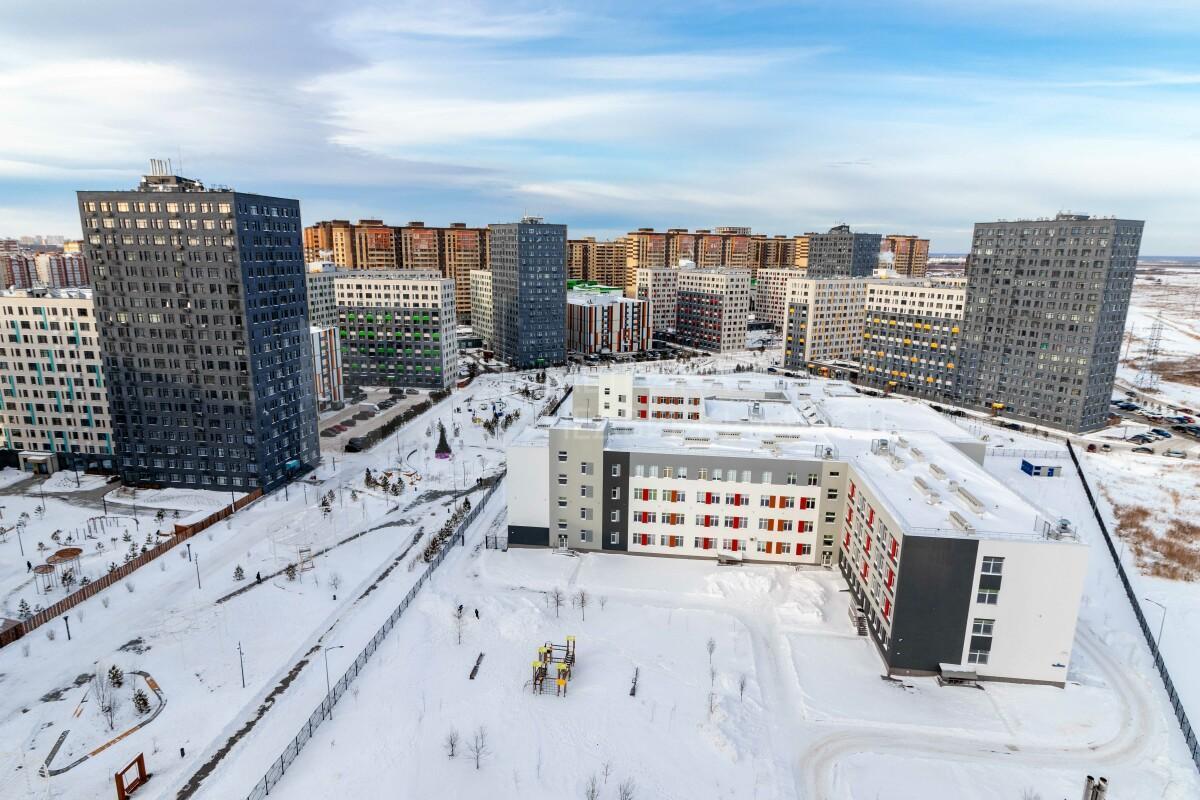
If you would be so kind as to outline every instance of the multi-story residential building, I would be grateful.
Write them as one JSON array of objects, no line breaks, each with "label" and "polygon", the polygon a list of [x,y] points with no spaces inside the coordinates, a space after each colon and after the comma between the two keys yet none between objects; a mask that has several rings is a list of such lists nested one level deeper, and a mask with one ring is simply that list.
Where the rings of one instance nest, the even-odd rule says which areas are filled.
[{"label": "multi-story residential building", "polygon": [[926,276],[929,253],[929,240],[910,235],[890,234],[882,238],[879,263],[881,267],[894,271],[902,276],[920,278]]},{"label": "multi-story residential building", "polygon": [[460,222],[454,222],[447,228],[441,229],[443,262],[442,275],[455,281],[456,310],[460,323],[474,321],[474,309],[471,293],[471,271],[488,268],[489,239],[487,228],[470,228]]},{"label": "multi-story residential building", "polygon": [[793,264],[798,269],[807,270],[809,258],[811,240],[809,235],[799,235],[794,237],[793,256],[794,260]]},{"label": "multi-story residential building", "polygon": [[488,270],[473,270],[470,274],[470,287],[471,301],[473,310],[471,324],[474,333],[484,341],[486,347],[492,347],[494,338],[493,311],[492,273]]},{"label": "multi-story residential building", "polygon": [[784,268],[795,269],[795,238],[783,235],[778,235],[770,237],[760,235],[752,237],[751,244],[752,249],[751,262],[759,269]]},{"label": "multi-story residential building", "polygon": [[674,331],[677,326],[677,302],[679,269],[675,267],[645,267],[636,269],[633,279],[633,297],[648,302],[650,309],[650,322],[652,333]]},{"label": "multi-story residential building", "polygon": [[315,325],[310,328],[310,335],[313,358],[314,395],[319,410],[324,410],[344,401],[342,359],[339,337],[339,328],[331,326],[319,326]]},{"label": "multi-story residential building", "polygon": [[337,268],[333,262],[314,262],[307,264],[306,278],[307,300],[309,321],[312,326],[323,327],[337,326],[339,318],[338,316],[335,284]]},{"label": "multi-story residential building", "polygon": [[829,279],[793,278],[788,281],[787,315],[784,340],[784,361],[790,369],[804,369],[813,362],[847,361],[857,359],[862,351],[865,301],[867,281],[853,278]]},{"label": "multi-story residential building", "polygon": [[400,241],[396,228],[385,224],[380,220],[360,220],[353,230],[354,238],[354,268],[360,270],[369,270],[373,269],[392,270],[400,268]]},{"label": "multi-story residential building", "polygon": [[726,236],[718,233],[713,232],[709,229],[698,229],[695,234],[696,240],[696,255],[695,262],[698,267],[709,269],[727,266],[726,255]]},{"label": "multi-story residential building", "polygon": [[826,233],[808,233],[807,277],[814,278],[849,277],[871,277],[878,267],[881,237],[877,234],[853,233],[848,225],[840,225],[832,228]]},{"label": "multi-story residential building", "polygon": [[438,270],[359,270],[351,272],[337,272],[335,281],[344,382],[350,386],[413,386],[441,389],[449,387],[455,381],[457,352],[455,293],[453,281],[443,278]]},{"label": "multi-story residential building", "polygon": [[307,264],[328,259],[341,268],[354,269],[356,265],[355,258],[355,243],[354,226],[347,220],[332,220],[319,222],[304,229],[304,257]]},{"label": "multi-story residential building", "polygon": [[0,419],[5,449],[23,452],[22,467],[41,472],[54,472],[60,465],[81,468],[91,465],[112,467],[114,448],[92,292],[88,289],[0,290],[0,307],[7,332],[0,346]]},{"label": "multi-story residential building", "polygon": [[668,261],[668,234],[656,232],[651,228],[640,228],[636,231],[631,232],[625,237],[626,247],[626,276],[627,294],[631,294],[627,286],[637,269],[643,267],[664,267],[676,262]]},{"label": "multi-story residential building", "polygon": [[62,252],[68,254],[77,254],[82,255],[83,251],[83,244],[82,240],[65,240],[63,244],[63,248]]},{"label": "multi-story residential building", "polygon": [[595,281],[608,286],[623,287],[627,285],[626,272],[626,243],[624,239],[598,242],[593,236],[568,241],[568,278],[574,280]]},{"label": "multi-story residential building", "polygon": [[647,350],[651,345],[650,307],[648,301],[623,297],[621,288],[594,285],[571,285],[567,293],[567,349],[572,352],[586,354],[606,354],[633,353]]},{"label": "multi-story residential building", "polygon": [[51,288],[88,288],[91,283],[86,261],[80,253],[40,253],[36,258],[38,275],[42,284]]},{"label": "multi-story residential building", "polygon": [[77,197],[93,283],[118,468],[126,482],[237,490],[272,489],[319,458],[299,205],[295,200],[204,187],[198,181],[167,174],[160,167],[133,191],[80,191]]},{"label": "multi-story residential building", "polygon": [[695,262],[696,258],[697,236],[684,229],[676,228],[667,229],[666,239],[667,247],[666,261],[662,266],[674,267],[683,261]]},{"label": "multi-story residential building", "polygon": [[44,287],[45,283],[39,275],[35,255],[23,252],[13,252],[0,256],[0,267],[3,271],[5,287],[16,289],[29,289],[37,287]]},{"label": "multi-story residential building", "polygon": [[779,380],[765,380],[758,376],[719,376],[715,377],[675,376],[667,377],[657,374],[638,374],[610,371],[592,377],[584,376],[576,382],[572,395],[572,415],[587,418],[671,420],[693,422],[764,422],[802,424],[813,419],[821,419],[821,424],[829,424],[831,420],[823,418],[810,406],[801,411],[798,403],[781,391]]},{"label": "multi-story residential building", "polygon": [[1060,213],[1053,219],[976,223],[968,268],[960,385],[964,403],[1020,419],[1077,432],[1095,430],[1106,423],[1144,223],[1140,221]]},{"label": "multi-story residential building", "polygon": [[410,221],[407,225],[399,228],[399,239],[401,258],[400,266],[405,269],[442,271],[444,262],[440,229],[427,227],[423,221]]},{"label": "multi-story residential building", "polygon": [[1088,555],[1068,523],[1050,523],[1039,511],[980,466],[957,441],[924,431],[899,435],[836,427],[715,421],[640,421],[590,417],[549,419],[524,431],[508,449],[509,467],[523,476],[509,503],[509,545],[571,548],[580,551],[838,566],[851,591],[853,612],[873,641],[890,674],[938,674],[946,664],[988,679],[1065,685]]},{"label": "multi-story residential building", "polygon": [[690,347],[717,352],[744,349],[746,345],[747,320],[750,308],[750,272],[744,269],[718,269],[685,268],[679,270],[678,280],[676,333],[679,342]]},{"label": "multi-story residential building", "polygon": [[962,278],[920,280],[912,279],[875,280],[867,283],[860,363],[859,383],[877,388],[925,398],[953,401],[959,391],[961,332],[966,295],[966,280]]},{"label": "multi-story residential building", "polygon": [[773,267],[771,268],[758,268],[756,276],[755,299],[755,312],[756,320],[770,322],[779,332],[784,329],[787,317],[787,304],[789,296],[789,282],[802,279],[805,273],[791,267]]},{"label": "multi-story residential building", "polygon": [[493,348],[497,357],[518,368],[530,368],[563,363],[566,358],[566,225],[546,224],[540,217],[527,217],[518,223],[490,225],[493,305]]}]

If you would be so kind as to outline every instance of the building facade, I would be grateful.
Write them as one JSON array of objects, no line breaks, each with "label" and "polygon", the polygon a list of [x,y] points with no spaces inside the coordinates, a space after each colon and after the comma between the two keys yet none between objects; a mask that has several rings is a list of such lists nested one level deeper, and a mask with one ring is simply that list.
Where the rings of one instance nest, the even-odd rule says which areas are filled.
[{"label": "building facade", "polygon": [[354,226],[347,220],[332,220],[319,222],[304,229],[304,258],[306,263],[328,260],[342,268],[355,269],[355,245]]},{"label": "building facade", "polygon": [[926,276],[929,253],[929,240],[910,235],[890,234],[881,239],[880,266],[893,271],[904,277],[920,278]]},{"label": "building facade", "polygon": [[648,302],[650,310],[650,322],[652,333],[675,332],[677,325],[677,309],[679,269],[675,267],[644,267],[636,270],[633,280],[633,298]]},{"label": "building facade", "polygon": [[401,266],[400,239],[396,228],[385,224],[380,220],[360,220],[353,230],[354,240],[354,269],[361,270],[381,269],[386,270],[395,270]]},{"label": "building facade", "polygon": [[1077,432],[1095,430],[1106,423],[1144,223],[1140,221],[1059,213],[1054,219],[976,223],[968,266],[961,385],[963,403],[1019,419]]},{"label": "building facade", "polygon": [[473,270],[470,274],[470,291],[473,310],[471,325],[474,333],[484,341],[486,347],[490,348],[494,339],[494,327],[492,319],[493,308],[492,275],[489,270]]},{"label": "building facade", "polygon": [[471,293],[471,273],[476,270],[487,270],[489,261],[489,236],[486,228],[471,228],[460,222],[454,222],[447,228],[441,229],[443,261],[441,267],[443,276],[455,282],[456,310],[460,323],[473,322],[475,310]]},{"label": "building facade", "polygon": [[802,279],[805,275],[796,269],[775,267],[771,268],[760,268],[756,275],[755,300],[755,316],[757,321],[765,321],[771,323],[777,331],[782,331],[786,325],[789,290],[789,282]]},{"label": "building facade", "polygon": [[319,459],[299,203],[293,200],[205,187],[195,180],[157,173],[145,176],[135,191],[79,191],[78,199],[95,299],[118,468],[126,482],[245,491],[274,489],[303,467],[315,465]]},{"label": "building facade", "polygon": [[338,318],[335,284],[337,267],[331,262],[312,262],[307,265],[306,278],[307,297],[309,321],[312,326],[326,327],[337,326]]},{"label": "building facade", "polygon": [[676,334],[679,342],[687,346],[714,352],[722,352],[744,349],[746,344],[747,320],[750,308],[750,271],[742,269],[715,269],[685,268],[679,270],[678,282]]},{"label": "building facade", "polygon": [[490,225],[493,308],[493,348],[497,357],[520,369],[562,364],[566,359],[566,225],[547,224],[539,217],[527,217],[518,223]]},{"label": "building facade", "polygon": [[315,325],[310,328],[310,335],[313,358],[314,396],[319,410],[325,410],[344,401],[342,361],[339,340],[339,328],[332,326],[319,326]]},{"label": "building facade", "polygon": [[454,283],[435,270],[358,271],[338,272],[335,281],[344,382],[349,386],[396,386],[444,389],[454,382],[456,374],[457,345]]},{"label": "building facade", "polygon": [[860,279],[793,279],[788,281],[787,315],[784,333],[784,359],[787,366],[793,369],[806,369],[809,363],[856,360],[862,351],[865,302],[867,281]]},{"label": "building facade", "polygon": [[64,454],[68,464],[81,468],[91,465],[112,467],[114,450],[99,338],[92,294],[88,289],[0,290],[0,306],[6,331],[0,346],[0,423],[3,427],[3,447],[9,450]]},{"label": "building facade", "polygon": [[34,255],[22,252],[11,252],[0,256],[0,268],[3,272],[6,287],[20,290],[46,286],[38,273],[36,259]]},{"label": "building facade", "polygon": [[42,285],[52,288],[88,288],[92,284],[86,261],[80,253],[63,253],[44,253],[37,256],[37,269]]},{"label": "building facade", "polygon": [[912,279],[877,280],[867,283],[860,364],[859,383],[879,389],[936,400],[952,401],[959,395],[960,359],[963,318],[966,296],[966,280],[961,278],[916,280]]},{"label": "building facade", "polygon": [[569,351],[584,354],[614,354],[639,352],[649,349],[651,341],[650,307],[645,300],[625,298],[619,288],[607,287],[573,288],[567,292],[567,346]]},{"label": "building facade", "polygon": [[878,266],[881,243],[881,236],[877,234],[853,233],[846,224],[832,227],[827,233],[807,233],[808,243],[806,277],[820,278],[872,277]]}]

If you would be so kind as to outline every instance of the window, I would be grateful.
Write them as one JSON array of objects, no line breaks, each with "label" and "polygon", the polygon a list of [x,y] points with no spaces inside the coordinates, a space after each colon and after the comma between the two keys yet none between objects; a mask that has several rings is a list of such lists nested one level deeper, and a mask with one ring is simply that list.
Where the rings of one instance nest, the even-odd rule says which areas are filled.
[{"label": "window", "polygon": [[619,464],[613,464],[611,467],[610,473],[612,477],[620,477],[621,473],[621,468]]},{"label": "window", "polygon": [[567,483],[567,475],[559,473],[558,478],[558,484],[564,487]]},{"label": "window", "polygon": [[810,555],[812,551],[812,544],[799,544],[799,555]]},{"label": "window", "polygon": [[559,519],[557,523],[558,530],[566,530],[567,526],[567,521]]},{"label": "window", "polygon": [[673,478],[673,469],[670,467],[664,467],[662,471],[662,477],[668,479]]},{"label": "window", "polygon": [[592,509],[588,508],[580,508],[580,519],[586,520],[590,520],[592,517]]},{"label": "window", "polygon": [[989,556],[982,559],[982,564],[981,573],[987,575],[1001,575],[1004,561],[1004,557],[993,557]]},{"label": "window", "polygon": [[973,622],[972,635],[977,636],[984,636],[991,637],[993,634],[995,619],[990,619],[976,618]]},{"label": "window", "polygon": [[620,499],[620,487],[613,487],[610,494],[611,499],[618,500]]},{"label": "window", "polygon": [[619,532],[615,531],[610,531],[610,544],[616,545],[619,544],[620,539]]},{"label": "window", "polygon": [[836,522],[836,512],[825,512],[824,518],[824,522],[828,523],[832,523]]},{"label": "window", "polygon": [[714,468],[712,472],[712,479],[715,481],[719,481],[723,480],[723,470],[719,468]]},{"label": "window", "polygon": [[697,479],[700,480],[708,480],[709,474],[707,468],[698,468]]},{"label": "window", "polygon": [[831,488],[827,490],[827,499],[832,500],[836,500],[838,497],[838,490],[835,488]]},{"label": "window", "polygon": [[558,497],[558,506],[561,508],[565,508],[567,505],[567,499],[564,497]]},{"label": "window", "polygon": [[593,541],[593,531],[585,529],[580,529],[580,539],[582,542],[589,543]]},{"label": "window", "polygon": [[772,481],[772,472],[768,471],[764,471],[762,474],[762,483],[766,484],[770,484]]},{"label": "window", "polygon": [[641,464],[637,464],[634,468],[634,477],[640,478],[645,477],[645,466]]},{"label": "window", "polygon": [[987,664],[990,654],[990,650],[973,649],[969,652],[968,659],[968,663],[973,664]]},{"label": "window", "polygon": [[977,603],[984,604],[994,605],[998,603],[998,589],[984,589],[980,588],[977,593]]},{"label": "window", "polygon": [[580,470],[581,474],[589,475],[592,474],[592,464],[588,462],[581,462],[580,466]]},{"label": "window", "polygon": [[567,451],[561,450],[557,454],[559,462],[566,462],[568,456]]},{"label": "window", "polygon": [[620,510],[613,510],[610,514],[610,521],[615,522],[620,522]]},{"label": "window", "polygon": [[787,485],[796,485],[798,482],[798,477],[796,473],[787,473],[786,481]]},{"label": "window", "polygon": [[743,470],[741,474],[741,482],[747,483],[751,482],[752,478],[750,470]]},{"label": "window", "polygon": [[687,479],[688,475],[686,467],[677,467],[676,470],[676,477],[680,479]]}]

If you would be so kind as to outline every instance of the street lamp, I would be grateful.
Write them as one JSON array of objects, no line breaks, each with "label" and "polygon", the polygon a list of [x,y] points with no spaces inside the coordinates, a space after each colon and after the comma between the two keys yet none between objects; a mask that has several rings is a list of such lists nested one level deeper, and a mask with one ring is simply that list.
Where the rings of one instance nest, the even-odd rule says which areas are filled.
[{"label": "street lamp", "polygon": [[[327,684],[327,700],[329,700],[329,696],[331,693],[331,688],[329,672],[328,655],[329,651],[337,649],[344,649],[343,645],[333,646],[324,648],[325,673]],[[332,719],[332,701],[329,701],[329,718]]]},{"label": "street lamp", "polygon": [[1165,605],[1147,597],[1146,596],[1145,600],[1159,607],[1162,611],[1162,616],[1160,622],[1160,626],[1156,643],[1156,649],[1160,649],[1161,641],[1167,610]]}]

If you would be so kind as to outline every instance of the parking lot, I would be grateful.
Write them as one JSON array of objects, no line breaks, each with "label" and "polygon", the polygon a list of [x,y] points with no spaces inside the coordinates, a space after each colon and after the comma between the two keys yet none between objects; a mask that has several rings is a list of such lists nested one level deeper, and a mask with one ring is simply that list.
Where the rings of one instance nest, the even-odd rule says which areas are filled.
[{"label": "parking lot", "polygon": [[1179,458],[1200,458],[1200,417],[1193,413],[1195,409],[1164,406],[1147,407],[1143,398],[1114,397],[1111,406],[1111,413],[1120,418],[1121,422],[1106,429],[1101,436],[1111,442],[1110,447],[1118,445],[1139,453],[1151,452],[1156,455],[1168,455]]},{"label": "parking lot", "polygon": [[[365,435],[415,404],[427,399],[429,393],[425,390],[415,390],[416,394],[393,395],[388,388],[366,388],[367,399],[355,404],[349,404],[343,409],[323,417],[319,420],[318,427],[320,445],[323,452],[339,454],[345,451],[345,447],[350,438]],[[376,413],[370,409],[369,404],[378,405],[391,399],[396,401],[392,408],[382,409]],[[338,432],[333,436],[326,436],[324,432],[338,425],[345,425],[347,430]]]}]

